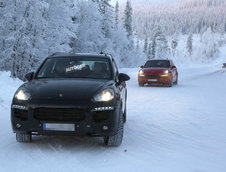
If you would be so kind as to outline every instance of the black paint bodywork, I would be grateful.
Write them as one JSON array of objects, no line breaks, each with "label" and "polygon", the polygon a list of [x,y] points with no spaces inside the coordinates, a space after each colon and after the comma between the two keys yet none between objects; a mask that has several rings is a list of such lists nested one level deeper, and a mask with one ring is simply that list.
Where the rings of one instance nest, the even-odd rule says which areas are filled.
[{"label": "black paint bodywork", "polygon": [[[111,62],[113,74],[112,78],[108,80],[102,79],[62,78],[36,79],[35,77],[40,68],[38,69],[36,73],[28,75],[30,81],[23,84],[19,89],[24,88],[31,94],[31,98],[27,101],[23,101],[13,98],[11,110],[11,122],[14,133],[27,133],[39,135],[80,135],[103,136],[113,136],[117,131],[120,112],[125,113],[125,108],[127,91],[125,81],[129,79],[128,75],[118,73],[117,67],[113,66],[115,63],[114,59],[108,55],[97,55],[77,54],[73,54],[69,56],[92,57],[108,58]],[[64,110],[72,110],[73,112],[80,113],[80,112],[84,114],[84,118],[77,120],[60,120],[61,116],[56,120],[37,118],[36,114],[40,108],[46,110],[52,110],[55,112],[59,113]],[[75,125],[75,131],[49,131],[43,130],[43,123],[70,123]],[[114,90],[115,94],[114,99],[108,102],[94,102],[93,96],[107,88],[110,88]],[[110,110],[99,112],[92,111],[98,107],[114,107],[114,110]],[[25,106],[27,108],[23,110],[13,108],[13,105]],[[97,120],[95,117],[103,116],[106,115],[106,119]],[[66,55],[56,55],[47,58],[56,58],[66,56]],[[103,126],[109,126],[108,130],[103,130]],[[15,127],[18,123],[21,127]]]}]

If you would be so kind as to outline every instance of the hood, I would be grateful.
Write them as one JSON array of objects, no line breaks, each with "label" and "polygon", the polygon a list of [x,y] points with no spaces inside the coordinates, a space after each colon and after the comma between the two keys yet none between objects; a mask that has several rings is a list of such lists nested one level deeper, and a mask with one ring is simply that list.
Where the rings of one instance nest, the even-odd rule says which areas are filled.
[{"label": "hood", "polygon": [[66,100],[79,100],[79,101],[91,99],[97,91],[101,89],[106,85],[111,85],[111,81],[102,80],[82,79],[41,79],[37,80],[34,80],[29,83],[27,83],[29,88],[32,99],[45,100],[51,100],[51,99],[55,100],[59,99]]},{"label": "hood", "polygon": [[151,67],[153,68],[144,68],[142,69],[145,74],[158,74],[162,73],[166,70],[169,70],[169,68],[157,68]]}]

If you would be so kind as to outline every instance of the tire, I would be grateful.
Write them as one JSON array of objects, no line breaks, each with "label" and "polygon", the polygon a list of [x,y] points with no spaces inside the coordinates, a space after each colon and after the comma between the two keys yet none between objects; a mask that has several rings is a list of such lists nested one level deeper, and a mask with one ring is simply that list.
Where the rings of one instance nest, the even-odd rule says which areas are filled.
[{"label": "tire", "polygon": [[27,133],[16,133],[16,138],[17,142],[31,142],[32,140],[32,135]]},{"label": "tire", "polygon": [[142,87],[145,85],[140,83],[139,82],[139,86]]},{"label": "tire", "polygon": [[174,86],[173,85],[172,81],[166,86],[170,87]]},{"label": "tire", "polygon": [[178,85],[178,77],[174,83],[176,85]]},{"label": "tire", "polygon": [[127,117],[126,104],[125,106],[125,110],[123,116],[123,123],[126,123]]},{"label": "tire", "polygon": [[123,114],[124,113],[120,112],[119,126],[118,127],[117,132],[116,134],[112,136],[108,136],[104,137],[104,141],[105,145],[110,146],[120,146],[122,142],[123,138],[124,127],[123,118]]},{"label": "tire", "polygon": [[178,75],[177,78],[175,82],[173,83],[176,85],[178,85]]}]

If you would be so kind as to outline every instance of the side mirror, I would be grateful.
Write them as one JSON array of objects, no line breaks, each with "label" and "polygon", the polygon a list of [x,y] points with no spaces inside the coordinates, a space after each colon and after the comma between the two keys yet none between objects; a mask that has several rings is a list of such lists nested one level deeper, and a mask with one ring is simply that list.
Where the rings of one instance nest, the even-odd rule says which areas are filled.
[{"label": "side mirror", "polygon": [[139,67],[143,69],[145,67],[143,65]]},{"label": "side mirror", "polygon": [[29,81],[31,81],[32,80],[34,76],[34,72],[31,72],[27,74],[26,73],[25,78]]},{"label": "side mirror", "polygon": [[121,84],[123,82],[130,80],[130,78],[127,74],[121,73],[118,75],[119,83]]},{"label": "side mirror", "polygon": [[171,69],[176,69],[176,66],[172,66]]}]

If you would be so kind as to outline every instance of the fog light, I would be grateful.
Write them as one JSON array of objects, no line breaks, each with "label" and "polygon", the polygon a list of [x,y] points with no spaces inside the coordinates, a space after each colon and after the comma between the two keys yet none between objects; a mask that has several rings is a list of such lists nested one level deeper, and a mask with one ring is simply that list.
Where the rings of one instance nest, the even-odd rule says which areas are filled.
[{"label": "fog light", "polygon": [[23,110],[27,110],[29,109],[25,106],[17,105],[12,105],[12,108],[17,109]]},{"label": "fog light", "polygon": [[99,107],[92,109],[92,111],[109,111],[114,110],[114,107]]},{"label": "fog light", "polygon": [[21,126],[21,124],[17,123],[16,126],[16,128],[20,128]]},{"label": "fog light", "polygon": [[102,128],[104,131],[108,130],[108,126],[103,126],[103,128]]}]

